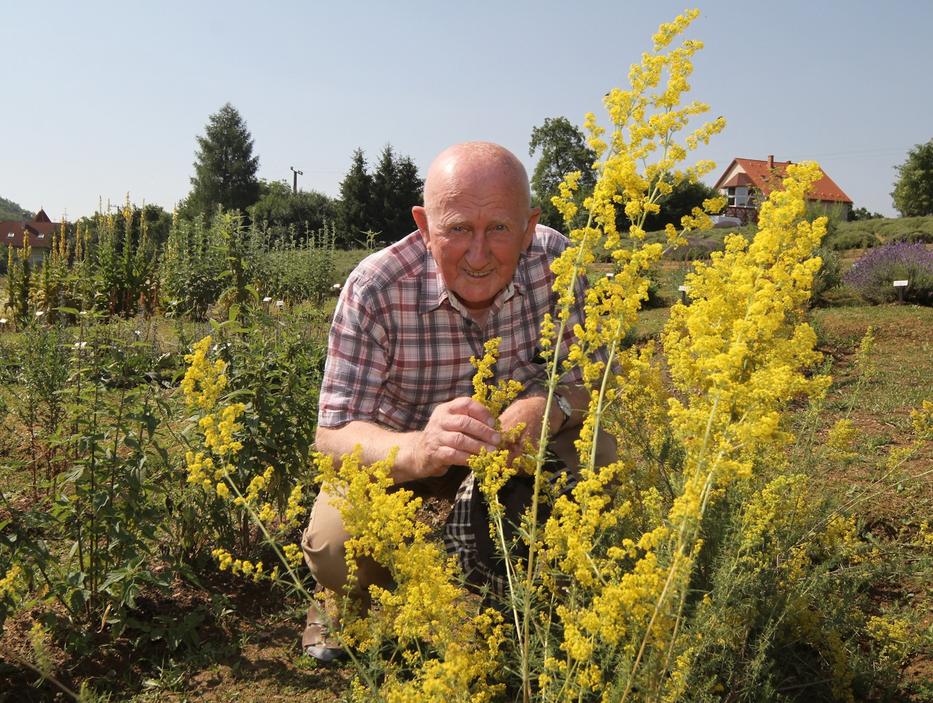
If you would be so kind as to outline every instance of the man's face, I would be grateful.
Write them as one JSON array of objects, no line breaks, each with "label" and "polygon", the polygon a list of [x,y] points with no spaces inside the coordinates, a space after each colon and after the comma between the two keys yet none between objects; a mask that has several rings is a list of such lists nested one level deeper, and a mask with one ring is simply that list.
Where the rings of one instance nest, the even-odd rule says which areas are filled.
[{"label": "man's face", "polygon": [[498,293],[508,286],[515,272],[520,255],[529,246],[540,213],[527,209],[527,198],[512,178],[494,173],[478,173],[466,178],[449,178],[433,189],[425,208],[413,208],[413,214],[448,288],[467,308],[482,311],[490,306]]}]

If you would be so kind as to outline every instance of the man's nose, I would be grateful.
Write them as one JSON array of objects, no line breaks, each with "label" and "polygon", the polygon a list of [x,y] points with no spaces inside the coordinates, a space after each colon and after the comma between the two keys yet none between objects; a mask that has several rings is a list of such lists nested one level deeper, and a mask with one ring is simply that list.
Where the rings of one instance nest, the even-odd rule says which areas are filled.
[{"label": "man's nose", "polygon": [[466,259],[469,266],[474,269],[481,269],[488,263],[489,255],[489,249],[486,235],[484,231],[477,229],[473,233],[466,255]]}]

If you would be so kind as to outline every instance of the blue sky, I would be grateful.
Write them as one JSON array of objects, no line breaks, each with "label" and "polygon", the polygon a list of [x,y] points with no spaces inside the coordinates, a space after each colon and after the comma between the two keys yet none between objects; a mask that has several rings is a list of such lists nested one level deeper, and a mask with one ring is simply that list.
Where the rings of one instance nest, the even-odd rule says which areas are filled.
[{"label": "blue sky", "polygon": [[[299,187],[335,194],[357,146],[372,164],[387,141],[425,170],[437,151],[454,142],[482,138],[510,147],[532,168],[527,146],[531,130],[546,118],[563,115],[579,125],[589,109],[601,114],[601,97],[610,87],[623,85],[629,66],[649,47],[652,31],[689,5],[662,0],[570,2],[533,1],[256,2],[3,2],[1,15],[8,40],[0,68],[5,99],[0,114],[0,194],[31,210],[43,205],[53,219],[91,214],[101,200],[157,203],[169,209],[189,192],[196,138],[209,116],[228,100],[240,110],[254,138],[260,178],[289,180],[291,164],[304,171]],[[858,205],[893,216],[890,194],[895,170],[912,146],[933,138],[933,3],[928,0],[735,2],[705,1],[689,35],[707,44],[696,60],[693,95],[729,120],[727,130],[699,154],[725,168],[733,157],[817,160]]]}]

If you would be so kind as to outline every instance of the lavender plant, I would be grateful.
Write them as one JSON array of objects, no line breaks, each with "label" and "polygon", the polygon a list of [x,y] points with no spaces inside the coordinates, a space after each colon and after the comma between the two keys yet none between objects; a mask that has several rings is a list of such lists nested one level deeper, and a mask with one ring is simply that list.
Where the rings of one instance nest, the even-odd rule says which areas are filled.
[{"label": "lavender plant", "polygon": [[908,284],[903,293],[903,300],[924,305],[933,305],[933,252],[920,243],[900,242],[879,247],[870,251],[857,261],[844,277],[844,282],[868,301],[876,303],[891,302],[899,295],[893,285],[894,280],[907,280]]}]

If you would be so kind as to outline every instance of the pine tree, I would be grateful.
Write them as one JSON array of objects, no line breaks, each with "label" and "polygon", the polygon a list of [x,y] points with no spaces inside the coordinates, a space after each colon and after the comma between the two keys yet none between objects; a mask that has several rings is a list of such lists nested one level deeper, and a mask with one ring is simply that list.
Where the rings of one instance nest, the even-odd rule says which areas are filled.
[{"label": "pine tree", "polygon": [[241,115],[231,104],[227,102],[218,112],[211,115],[205,129],[205,135],[197,137],[198,147],[194,164],[195,176],[191,178],[192,190],[188,197],[186,206],[190,214],[203,214],[209,217],[219,204],[225,210],[237,209],[244,212],[259,199],[259,183],[256,175],[258,167],[258,156],[253,156],[253,139]]},{"label": "pine tree", "polygon": [[347,173],[340,185],[340,194],[339,219],[343,242],[346,246],[358,246],[365,242],[365,232],[373,228],[370,221],[371,208],[370,203],[373,187],[372,178],[368,172],[363,151],[358,148],[353,153],[351,168]]},{"label": "pine tree", "polygon": [[373,195],[371,203],[372,210],[371,221],[375,224],[374,229],[381,231],[381,242],[387,244],[397,241],[415,229],[411,213],[412,206],[420,204],[422,199],[423,181],[418,175],[418,169],[409,157],[395,154],[390,144],[383,151],[373,177]]},{"label": "pine tree", "polygon": [[401,237],[416,229],[411,213],[411,208],[422,203],[423,197],[424,180],[419,176],[417,167],[409,157],[405,156],[397,162],[397,179],[395,191],[395,203],[398,232],[398,236]]},{"label": "pine tree", "polygon": [[373,228],[381,233],[379,241],[384,244],[393,242],[398,240],[395,194],[397,173],[394,153],[391,144],[387,144],[381,155],[372,178],[372,193],[370,201],[370,222],[374,224]]}]

